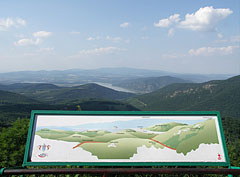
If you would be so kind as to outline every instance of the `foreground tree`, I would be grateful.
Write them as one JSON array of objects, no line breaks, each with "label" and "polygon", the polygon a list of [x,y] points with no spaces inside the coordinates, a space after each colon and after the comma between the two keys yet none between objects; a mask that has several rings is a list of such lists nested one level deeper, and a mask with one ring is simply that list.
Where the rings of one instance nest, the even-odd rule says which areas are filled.
[{"label": "foreground tree", "polygon": [[29,119],[17,119],[13,124],[13,126],[8,128],[3,128],[0,133],[0,167],[20,166],[22,165],[25,148],[29,123]]}]

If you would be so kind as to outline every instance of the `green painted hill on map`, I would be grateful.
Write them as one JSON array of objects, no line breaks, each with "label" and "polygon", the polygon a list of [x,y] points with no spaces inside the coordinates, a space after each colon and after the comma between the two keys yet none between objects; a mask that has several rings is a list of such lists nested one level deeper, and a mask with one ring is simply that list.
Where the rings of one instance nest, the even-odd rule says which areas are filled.
[{"label": "green painted hill on map", "polygon": [[219,144],[218,139],[216,128],[215,121],[214,119],[207,119],[206,121],[197,123],[193,125],[189,125],[175,122],[171,122],[166,124],[160,124],[140,129],[127,129],[121,130],[114,132],[103,130],[73,131],[69,131],[50,129],[43,129],[36,131],[36,135],[38,135],[42,138],[48,139],[59,140],[69,142],[80,142],[72,149],[81,148],[92,153],[92,155],[96,156],[100,159],[128,159],[137,153],[137,148],[144,146],[148,148],[153,147],[160,149],[167,148],[171,150],[176,151],[176,153],[182,153],[186,156],[188,152],[198,149],[200,144]]}]

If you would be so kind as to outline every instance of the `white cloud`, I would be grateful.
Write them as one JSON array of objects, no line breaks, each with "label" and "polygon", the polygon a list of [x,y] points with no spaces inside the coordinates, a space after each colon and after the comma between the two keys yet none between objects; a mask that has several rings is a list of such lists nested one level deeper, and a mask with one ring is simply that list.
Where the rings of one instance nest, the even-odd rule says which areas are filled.
[{"label": "white cloud", "polygon": [[179,19],[180,15],[181,14],[175,14],[171,16],[170,15],[169,19],[172,23],[175,22],[176,23],[180,21],[180,17]]},{"label": "white cloud", "polygon": [[120,37],[116,37],[106,36],[106,40],[108,40],[114,42],[120,42],[121,40],[121,38]]},{"label": "white cloud", "polygon": [[154,26],[157,27],[169,27],[171,23],[170,23],[169,19],[161,19],[161,21],[160,19],[158,23],[154,23]]},{"label": "white cloud", "polygon": [[217,35],[219,39],[223,38],[223,35],[220,33],[217,34]]},{"label": "white cloud", "polygon": [[170,30],[169,28],[168,35],[169,36],[173,36],[175,31],[172,27]]},{"label": "white cloud", "polygon": [[14,45],[17,46],[26,46],[35,45],[39,45],[42,41],[41,37],[42,38],[46,37],[44,38],[51,36],[52,34],[51,32],[43,31],[40,31],[33,33],[33,36],[36,38],[25,38],[21,39],[16,42],[14,42]]},{"label": "white cloud", "polygon": [[179,54],[162,54],[161,56],[162,58],[171,59],[187,57],[192,56],[212,56],[230,55],[234,53],[237,49],[240,53],[240,46],[226,46],[224,47],[203,47],[196,49],[191,49],[187,52],[189,53],[182,54],[178,53]]},{"label": "white cloud", "polygon": [[111,46],[108,47],[105,47],[92,49],[84,50],[80,50],[77,55],[71,56],[71,58],[74,58],[83,56],[98,55],[111,54],[120,52],[125,50],[123,49]]},{"label": "white cloud", "polygon": [[[153,24],[156,27],[166,28],[171,27],[171,28],[168,32],[168,36],[172,36],[174,33],[174,28],[179,28],[186,29],[194,31],[217,31],[217,25],[223,20],[233,13],[229,8],[221,8],[215,9],[211,6],[208,6],[201,8],[194,13],[190,14],[186,14],[184,20],[180,20],[180,16],[179,14],[175,14],[170,16],[169,17],[164,19],[160,19],[159,22]],[[222,34],[218,33],[218,38],[223,38]]]},{"label": "white cloud", "polygon": [[22,18],[18,18],[12,19],[14,18],[9,18],[3,19],[5,18],[0,18],[0,31],[5,31],[10,28],[13,27],[17,28],[17,27],[21,26],[25,26],[26,24],[25,20],[21,19]]},{"label": "white cloud", "polygon": [[17,18],[16,21],[17,26],[18,25],[25,26],[26,25],[26,21],[20,18]]},{"label": "white cloud", "polygon": [[230,15],[233,12],[229,9],[214,9],[211,5],[210,7],[206,6],[208,7],[201,8],[197,11],[194,13],[185,15],[185,20],[180,22],[178,26],[179,28],[183,28],[195,31],[209,31],[216,30],[216,27],[220,21],[221,21]]},{"label": "white cloud", "polygon": [[120,24],[120,27],[125,28],[129,27],[130,24],[127,22],[123,22],[125,23]]},{"label": "white cloud", "polygon": [[14,45],[19,46],[23,46],[36,45],[40,44],[40,39],[37,38],[36,40],[31,39],[27,38],[23,38],[25,39],[21,39],[14,43]]},{"label": "white cloud", "polygon": [[87,40],[90,41],[94,40],[96,39],[92,37],[88,37]]},{"label": "white cloud", "polygon": [[9,18],[5,19],[0,19],[0,26],[1,28],[0,29],[6,29],[11,27],[15,25],[15,23],[13,19]]},{"label": "white cloud", "polygon": [[240,47],[240,46],[228,46],[224,47],[204,47],[196,49],[190,49],[188,53],[193,56],[202,56],[219,55],[228,55],[232,54],[234,49],[239,49]]},{"label": "white cloud", "polygon": [[112,37],[108,35],[105,37],[98,36],[96,37],[88,37],[87,39],[88,41],[101,40],[106,40],[114,42],[120,42],[122,39],[119,37]]},{"label": "white cloud", "polygon": [[235,35],[237,36],[233,36],[226,38],[221,38],[217,40],[214,41],[217,43],[222,43],[227,42],[236,43],[240,43],[240,35]]},{"label": "white cloud", "polygon": [[79,51],[79,54],[88,55],[99,55],[113,53],[120,51],[122,51],[122,49],[115,47],[110,46],[110,47],[101,48],[97,48],[88,50],[83,50]]},{"label": "white cloud", "polygon": [[52,32],[43,31],[39,31],[34,33],[33,32],[33,36],[37,38],[46,37],[48,37],[52,35]]},{"label": "white cloud", "polygon": [[178,23],[180,19],[179,17],[181,16],[178,14],[173,14],[175,15],[171,15],[170,17],[163,19],[159,20],[159,22],[158,23],[154,23],[154,26],[157,27],[164,27],[162,28],[167,27],[168,27],[173,24],[176,23]]},{"label": "white cloud", "polygon": [[87,40],[90,41],[98,40],[105,39],[102,37],[98,36],[96,37],[88,37]]}]

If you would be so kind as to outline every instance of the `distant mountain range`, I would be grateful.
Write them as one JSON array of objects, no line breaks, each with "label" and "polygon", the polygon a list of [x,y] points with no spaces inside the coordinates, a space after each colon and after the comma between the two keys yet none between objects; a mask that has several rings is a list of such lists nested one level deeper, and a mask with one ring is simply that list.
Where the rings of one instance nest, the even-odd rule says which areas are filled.
[{"label": "distant mountain range", "polygon": [[114,86],[116,86],[128,89],[138,93],[149,93],[164,87],[171,84],[176,83],[191,83],[191,81],[184,80],[179,78],[168,76],[163,76],[159,77],[149,77],[143,78],[131,79],[114,84]]},{"label": "distant mountain range", "polygon": [[64,84],[64,85],[71,84],[83,84],[97,82],[116,84],[120,82],[125,81],[131,79],[150,77],[170,76],[175,77],[194,82],[203,82],[211,80],[222,79],[226,79],[234,75],[228,75],[218,74],[212,75],[190,74],[182,74],[163,71],[157,70],[152,70],[129,68],[99,68],[101,69],[83,70],[79,69],[65,70],[59,70],[47,71],[43,70],[39,71],[22,71],[16,72],[0,73],[0,83],[8,84],[15,83],[37,83],[37,82],[41,83]]},{"label": "distant mountain range", "polygon": [[220,80],[206,82],[204,83],[184,83],[172,84],[151,93],[146,94],[134,97],[126,101],[139,109],[143,110],[160,111],[215,111],[213,110],[219,111],[225,116],[236,117],[240,117],[240,76],[236,76],[229,79],[220,81]]}]

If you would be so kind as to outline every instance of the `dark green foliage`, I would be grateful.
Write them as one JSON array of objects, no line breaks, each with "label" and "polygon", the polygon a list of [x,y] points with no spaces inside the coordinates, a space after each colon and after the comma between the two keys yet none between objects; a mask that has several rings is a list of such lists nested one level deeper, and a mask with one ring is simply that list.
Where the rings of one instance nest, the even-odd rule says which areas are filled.
[{"label": "dark green foliage", "polygon": [[29,119],[17,119],[10,128],[4,128],[1,130],[0,137],[0,156],[1,160],[0,161],[0,167],[17,166],[21,166],[23,159],[25,148],[26,141],[29,123]]},{"label": "dark green foliage", "polygon": [[227,117],[222,119],[224,133],[227,144],[227,148],[228,150],[229,156],[231,163],[231,165],[240,167],[240,119],[232,118]]},{"label": "dark green foliage", "polygon": [[0,90],[0,107],[1,105],[16,104],[39,104],[39,101],[34,100],[32,99],[19,94],[6,91],[4,91]]},{"label": "dark green foliage", "polygon": [[86,101],[80,104],[82,109],[92,111],[90,110],[99,111],[135,111],[139,110],[131,105],[115,101],[100,101],[97,100],[93,101]]},{"label": "dark green foliage", "polygon": [[227,80],[219,81],[212,81],[204,83],[198,84],[194,83],[182,84],[173,84],[151,93],[135,97],[128,100],[128,104],[129,103],[138,108],[142,110],[161,111],[220,111],[223,116],[240,117],[240,76],[236,76]]},{"label": "dark green foliage", "polygon": [[61,88],[53,84],[45,83],[14,83],[16,84],[4,85],[0,84],[0,90],[10,91],[17,92],[25,92],[29,91],[31,92],[33,91],[44,90],[56,89]]},{"label": "dark green foliage", "polygon": [[[35,100],[38,100],[38,102],[42,102],[50,104],[60,104],[73,103],[71,104],[77,103],[83,99],[87,99],[91,98],[98,99],[107,99],[116,100],[129,98],[130,97],[135,95],[131,93],[129,93],[116,91],[96,84],[87,84],[78,86],[70,87],[59,87],[55,85],[51,84],[32,84],[26,83],[24,84],[14,84],[6,86],[7,85],[0,85],[0,91],[2,87],[2,89],[17,93],[18,93],[19,96],[23,95]],[[1,97],[0,98],[0,105],[1,103]],[[1,96],[1,92],[0,95]]]},{"label": "dark green foliage", "polygon": [[[30,117],[31,111],[34,110],[56,110],[63,109],[64,111],[65,107],[64,106],[60,106],[43,104],[8,104],[6,105],[0,105],[0,129],[3,127],[9,127],[13,121],[14,122],[18,117],[25,118]],[[74,108],[73,110],[75,110]]]},{"label": "dark green foliage", "polygon": [[[105,101],[106,99],[111,100],[126,98],[133,95],[130,93],[120,92],[100,86],[96,84],[87,84],[79,86],[71,87],[59,87],[55,85],[51,84],[47,84],[17,83],[19,84],[4,85],[0,85],[0,129],[3,127],[9,127],[14,120],[19,117],[23,118],[30,117],[31,110],[80,110],[75,106],[80,105],[83,110],[92,110],[113,111],[128,110],[130,111],[135,110],[139,110],[134,107],[130,105],[116,101]],[[15,93],[7,91],[1,91],[1,89],[14,91]]]},{"label": "dark green foliage", "polygon": [[57,105],[41,104],[18,104],[0,105],[0,129],[3,127],[9,127],[13,121],[14,121],[19,117],[23,118],[30,117],[31,111],[34,110],[70,110],[75,111],[79,110],[77,106],[80,106],[81,110],[90,111],[120,111],[135,111],[139,110],[131,105],[117,101],[112,101],[92,99],[87,99],[89,100],[84,100],[75,104],[61,104]]}]

